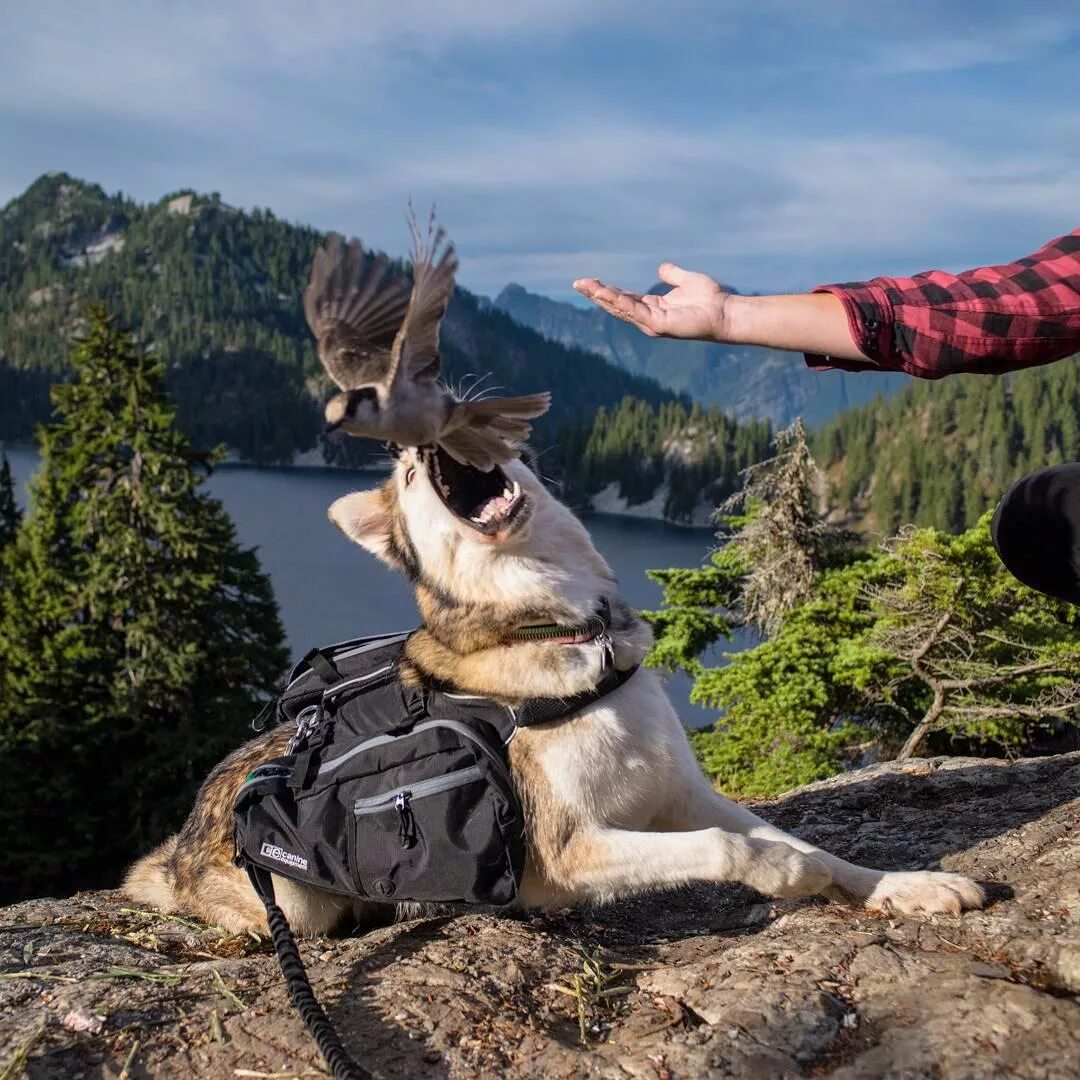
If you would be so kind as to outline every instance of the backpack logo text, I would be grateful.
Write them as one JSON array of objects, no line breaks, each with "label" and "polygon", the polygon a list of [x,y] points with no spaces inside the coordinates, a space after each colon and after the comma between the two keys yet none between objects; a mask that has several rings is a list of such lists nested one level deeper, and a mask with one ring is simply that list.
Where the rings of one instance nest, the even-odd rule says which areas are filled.
[{"label": "backpack logo text", "polygon": [[303,871],[308,869],[308,861],[301,856],[287,851],[278,846],[267,843],[263,843],[260,850],[261,855],[281,863]]}]

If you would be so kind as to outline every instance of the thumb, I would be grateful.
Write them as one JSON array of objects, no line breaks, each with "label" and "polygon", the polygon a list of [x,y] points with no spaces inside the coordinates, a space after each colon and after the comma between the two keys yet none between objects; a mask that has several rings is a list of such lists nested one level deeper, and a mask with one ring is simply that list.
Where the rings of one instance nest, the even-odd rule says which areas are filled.
[{"label": "thumb", "polygon": [[670,262],[662,262],[658,268],[658,274],[661,281],[676,286],[685,284],[690,275],[689,272]]}]

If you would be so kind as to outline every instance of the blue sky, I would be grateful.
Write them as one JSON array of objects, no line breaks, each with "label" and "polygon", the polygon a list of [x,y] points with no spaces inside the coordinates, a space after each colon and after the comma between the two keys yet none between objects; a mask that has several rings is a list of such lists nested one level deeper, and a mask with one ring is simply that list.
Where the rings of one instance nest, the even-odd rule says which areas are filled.
[{"label": "blue sky", "polygon": [[881,3],[690,0],[455,0],[151,2],[41,2],[7,6],[0,47],[0,203],[14,196],[43,171],[64,170],[147,201],[182,187],[219,191],[234,206],[265,206],[292,220],[348,232],[396,254],[407,247],[402,210],[409,193],[420,207],[433,198],[461,253],[461,283],[490,296],[510,280],[565,299],[573,277],[589,275],[647,288],[661,259],[673,259],[749,290],[779,291],[872,275],[1005,262],[1080,224],[1080,108],[1075,59],[1080,41],[1080,5],[1074,3]]}]

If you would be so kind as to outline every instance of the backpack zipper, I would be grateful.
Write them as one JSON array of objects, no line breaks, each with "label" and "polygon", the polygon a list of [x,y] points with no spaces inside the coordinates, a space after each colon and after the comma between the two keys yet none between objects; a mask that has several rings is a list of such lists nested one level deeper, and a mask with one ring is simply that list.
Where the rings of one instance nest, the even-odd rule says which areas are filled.
[{"label": "backpack zipper", "polygon": [[[349,639],[329,645],[321,647],[321,651],[328,654],[336,661],[353,657],[409,637],[412,631],[404,631],[383,635],[378,635],[371,638]],[[286,692],[302,680],[313,674],[311,667],[297,673],[298,663],[293,668],[285,688]]]},{"label": "backpack zipper", "polygon": [[322,693],[323,702],[333,697],[343,690],[368,682],[393,671],[396,666],[392,663],[371,672],[346,679],[327,687]]},{"label": "backpack zipper", "polygon": [[412,795],[411,791],[403,791],[396,797],[394,805],[399,814],[399,840],[402,848],[406,849],[412,846],[416,840],[415,818],[410,806]]},{"label": "backpack zipper", "polygon": [[478,764],[466,768],[417,782],[407,788],[402,788],[372,796],[359,798],[354,801],[354,818],[395,809],[399,816],[398,836],[402,848],[406,850],[415,844],[417,837],[415,818],[412,809],[413,801],[458,788],[481,779],[484,775]]},{"label": "backpack zipper", "polygon": [[358,816],[375,812],[395,806],[397,801],[403,797],[408,801],[426,797],[470,783],[482,778],[482,771],[477,764],[465,768],[417,782],[406,787],[400,787],[376,795],[357,798],[354,802],[354,814]]},{"label": "backpack zipper", "polygon": [[363,742],[335,758],[321,764],[316,775],[320,777],[336,769],[343,763],[364,751],[396,740],[409,738],[433,727],[446,727],[456,732],[479,748],[486,756],[495,770],[508,786],[513,786],[510,774],[500,757],[466,724],[452,720],[429,720],[416,725],[410,731],[397,736],[387,734],[376,736]]}]

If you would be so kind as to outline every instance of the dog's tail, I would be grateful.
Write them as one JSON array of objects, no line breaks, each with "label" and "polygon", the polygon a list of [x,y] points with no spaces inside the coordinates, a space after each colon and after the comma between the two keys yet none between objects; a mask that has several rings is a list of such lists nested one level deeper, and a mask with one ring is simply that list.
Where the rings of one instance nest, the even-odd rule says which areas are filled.
[{"label": "dog's tail", "polygon": [[177,844],[177,835],[168,838],[154,850],[134,863],[126,874],[122,887],[123,892],[142,903],[166,912],[177,910],[177,901],[169,865]]}]

